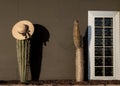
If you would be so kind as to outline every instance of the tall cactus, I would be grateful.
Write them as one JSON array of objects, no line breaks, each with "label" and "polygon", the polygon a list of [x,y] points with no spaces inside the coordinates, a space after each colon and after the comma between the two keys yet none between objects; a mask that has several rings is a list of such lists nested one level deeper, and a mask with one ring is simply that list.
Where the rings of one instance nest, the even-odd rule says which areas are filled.
[{"label": "tall cactus", "polygon": [[34,31],[34,26],[30,21],[26,20],[23,20],[18,22],[13,26],[12,30],[12,34],[13,36],[16,40],[17,55],[19,69],[20,81],[21,82],[26,82],[28,78],[28,74],[31,74],[29,73],[30,67],[29,63],[30,53],[30,37],[33,35]]},{"label": "tall cactus", "polygon": [[30,40],[16,40],[17,54],[18,63],[19,69],[20,81],[22,82],[26,82],[27,80],[27,76],[28,78],[27,73],[27,63],[29,62],[29,58],[30,46]]},{"label": "tall cactus", "polygon": [[82,45],[82,41],[79,29],[79,23],[76,19],[74,22],[73,33],[73,38],[74,44],[76,48],[76,54],[75,63],[76,69],[75,67],[76,71],[76,75],[74,76],[76,76],[76,80],[77,82],[85,80],[84,79],[84,66],[83,53]]}]

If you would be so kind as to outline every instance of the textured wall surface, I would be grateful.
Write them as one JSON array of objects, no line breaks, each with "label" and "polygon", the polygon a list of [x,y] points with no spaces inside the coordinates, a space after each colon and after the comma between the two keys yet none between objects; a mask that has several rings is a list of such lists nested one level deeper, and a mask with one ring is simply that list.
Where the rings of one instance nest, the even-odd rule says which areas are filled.
[{"label": "textured wall surface", "polygon": [[[11,34],[11,30],[13,25],[20,20],[26,19],[29,20],[34,24],[42,25],[46,29],[49,34],[49,36],[47,40],[49,39],[49,40],[46,44],[46,46],[42,45],[42,50],[40,51],[42,59],[41,66],[33,65],[33,67],[41,67],[40,79],[44,80],[49,79],[47,80],[66,79],[75,79],[75,46],[74,48],[72,33],[73,35],[73,23],[74,19],[78,19],[80,23],[80,27],[82,36],[84,36],[86,32],[88,15],[87,14],[88,10],[95,10],[100,11],[98,10],[115,11],[119,11],[120,9],[120,0],[0,0],[0,80],[17,80],[19,79],[19,75],[17,62],[16,53],[16,45],[15,40],[12,36]],[[37,58],[39,57],[39,53],[38,49],[34,49],[35,53],[37,51],[38,56],[37,56],[32,57],[33,60],[32,64],[37,62],[34,62],[41,59]],[[39,43],[36,44],[39,46]],[[39,36],[38,39],[40,38]]]},{"label": "textured wall surface", "polygon": [[0,85],[1,86],[120,86],[120,85],[54,85],[50,84],[40,85],[18,85],[14,84],[12,85]]}]

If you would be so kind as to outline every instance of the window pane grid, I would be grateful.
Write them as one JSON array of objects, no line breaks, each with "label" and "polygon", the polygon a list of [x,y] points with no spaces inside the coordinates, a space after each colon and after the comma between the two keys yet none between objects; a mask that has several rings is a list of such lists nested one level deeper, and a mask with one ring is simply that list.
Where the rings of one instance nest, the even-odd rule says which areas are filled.
[{"label": "window pane grid", "polygon": [[112,30],[113,26],[113,19],[111,18],[95,18],[95,76],[113,76],[113,28]]}]

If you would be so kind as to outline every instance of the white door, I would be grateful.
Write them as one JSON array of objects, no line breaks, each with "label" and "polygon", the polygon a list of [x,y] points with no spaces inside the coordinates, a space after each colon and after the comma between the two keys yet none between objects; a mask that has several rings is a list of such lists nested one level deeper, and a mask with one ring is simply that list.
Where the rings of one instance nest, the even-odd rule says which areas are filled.
[{"label": "white door", "polygon": [[89,11],[88,14],[88,46],[89,50],[88,48],[89,66],[89,79],[96,80],[120,80],[120,15],[119,11]]}]

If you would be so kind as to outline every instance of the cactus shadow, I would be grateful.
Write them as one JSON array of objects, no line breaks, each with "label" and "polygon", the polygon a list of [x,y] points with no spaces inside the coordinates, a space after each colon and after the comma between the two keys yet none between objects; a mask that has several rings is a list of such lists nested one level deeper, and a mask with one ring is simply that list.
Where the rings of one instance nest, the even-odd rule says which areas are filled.
[{"label": "cactus shadow", "polygon": [[46,46],[46,42],[49,41],[50,35],[48,30],[43,26],[38,24],[34,24],[34,27],[35,29],[31,39],[30,38],[31,43],[30,50],[30,64],[31,78],[32,81],[39,81],[39,79],[41,71],[41,66],[43,55],[42,56],[43,50],[43,46]]},{"label": "cactus shadow", "polygon": [[83,39],[83,42],[84,46],[83,44],[84,54],[84,69],[85,73],[84,71],[84,77],[85,81],[88,81],[90,78],[90,63],[89,52],[88,48],[89,50],[89,46],[90,44],[92,31],[91,26],[88,26],[86,29],[85,35]]}]

